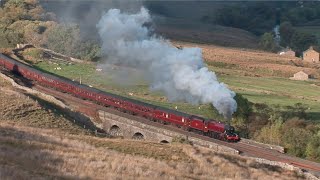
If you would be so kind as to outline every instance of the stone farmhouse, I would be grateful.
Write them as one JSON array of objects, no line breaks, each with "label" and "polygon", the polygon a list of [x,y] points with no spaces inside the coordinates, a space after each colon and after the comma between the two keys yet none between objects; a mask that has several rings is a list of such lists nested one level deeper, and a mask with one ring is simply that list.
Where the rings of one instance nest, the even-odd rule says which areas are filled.
[{"label": "stone farmhouse", "polygon": [[290,77],[291,80],[308,80],[312,78],[312,77],[311,73],[309,73],[304,71],[300,71],[296,73],[295,73],[293,77]]},{"label": "stone farmhouse", "polygon": [[305,62],[318,63],[320,62],[320,49],[316,47],[312,46],[309,46],[311,47],[307,50],[303,52],[303,59]]}]

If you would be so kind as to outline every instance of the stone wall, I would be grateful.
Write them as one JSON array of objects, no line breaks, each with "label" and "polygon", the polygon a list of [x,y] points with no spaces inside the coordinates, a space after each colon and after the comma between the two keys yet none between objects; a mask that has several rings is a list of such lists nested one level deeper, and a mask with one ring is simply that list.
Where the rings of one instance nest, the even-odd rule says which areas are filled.
[{"label": "stone wall", "polygon": [[256,161],[260,163],[266,164],[274,166],[278,166],[285,169],[292,171],[296,171],[299,174],[305,176],[306,179],[311,180],[319,180],[319,178],[318,178],[314,175],[308,172],[305,172],[299,168],[294,166],[287,163],[280,162],[276,161],[272,161],[260,158],[252,158]]}]

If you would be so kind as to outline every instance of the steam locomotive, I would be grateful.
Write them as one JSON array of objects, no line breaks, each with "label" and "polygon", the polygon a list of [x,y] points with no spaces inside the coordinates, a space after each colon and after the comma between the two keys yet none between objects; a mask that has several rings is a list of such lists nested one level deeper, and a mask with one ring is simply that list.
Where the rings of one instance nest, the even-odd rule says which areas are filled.
[{"label": "steam locomotive", "polygon": [[201,117],[184,113],[177,111],[153,105],[136,100],[102,91],[70,80],[62,77],[59,77],[39,71],[25,64],[8,57],[0,53],[0,66],[16,74],[20,75],[29,80],[35,81],[42,85],[56,89],[62,92],[69,93],[81,98],[90,100],[107,107],[113,107],[121,111],[147,118],[153,121],[156,121],[165,124],[169,124],[177,126],[187,131],[191,131],[220,140],[237,142],[241,139],[235,132],[235,127],[212,120],[205,119]]}]

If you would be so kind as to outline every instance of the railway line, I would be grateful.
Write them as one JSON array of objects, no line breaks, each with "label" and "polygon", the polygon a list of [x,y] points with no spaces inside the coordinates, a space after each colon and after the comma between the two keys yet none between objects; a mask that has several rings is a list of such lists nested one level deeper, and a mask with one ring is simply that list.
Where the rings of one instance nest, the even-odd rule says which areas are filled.
[{"label": "railway line", "polygon": [[177,132],[181,134],[207,141],[232,148],[238,150],[242,156],[246,156],[258,158],[285,163],[292,165],[307,171],[311,172],[319,177],[320,175],[320,164],[313,162],[294,157],[284,154],[278,152],[274,150],[268,149],[253,145],[241,142],[235,143],[230,143],[222,141],[205,136],[185,131],[177,127],[171,126],[170,125],[164,126],[156,122],[151,121],[145,118],[140,117],[121,112],[112,108],[99,105],[87,100],[84,100],[67,93],[63,93],[54,89],[42,86],[34,82],[25,81],[19,77],[11,75],[16,81],[22,85],[25,85],[31,88],[39,91],[53,96],[62,101],[66,104],[72,107],[78,111],[83,113],[98,120],[97,114],[97,110],[101,110],[121,116],[144,123],[150,125],[161,128]]},{"label": "railway line", "polygon": [[109,107],[105,107],[86,100],[80,99],[70,94],[64,93],[45,87],[36,84],[31,88],[53,96],[63,101],[67,104],[70,105],[85,114],[96,119],[97,119],[97,111],[101,110],[141,122],[146,124],[180,133],[181,134],[193,137],[212,142],[238,150],[242,156],[246,156],[250,157],[266,159],[267,160],[280,162],[289,164],[307,171],[311,172],[319,177],[320,175],[320,164],[310,161],[290,156],[271,149],[269,149],[241,142],[235,143],[230,143],[193,133],[184,131],[177,127],[171,126],[170,125],[164,126],[156,122],[151,121],[145,118],[135,116],[125,113],[119,111]]}]

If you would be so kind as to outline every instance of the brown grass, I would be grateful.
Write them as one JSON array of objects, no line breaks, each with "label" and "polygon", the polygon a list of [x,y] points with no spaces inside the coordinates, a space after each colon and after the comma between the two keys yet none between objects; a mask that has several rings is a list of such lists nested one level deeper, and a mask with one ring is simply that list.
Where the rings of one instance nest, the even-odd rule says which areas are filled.
[{"label": "brown grass", "polygon": [[[158,152],[168,148],[177,152],[172,154],[168,153],[163,155],[171,158],[158,159],[139,153],[143,149],[136,148],[136,154],[121,152],[114,148],[115,145],[105,146],[97,146],[94,142],[98,140],[92,136],[92,142],[83,141],[83,139],[88,137],[65,134],[61,135],[59,130],[48,130],[19,126],[5,123],[1,123],[0,128],[0,162],[0,175],[1,179],[6,178],[12,179],[49,178],[103,179],[110,178],[131,179],[135,178],[142,179],[212,179],[212,177],[219,178],[242,179],[261,179],[261,177],[268,179],[295,179],[300,178],[293,172],[284,170],[278,167],[260,164],[248,159],[230,155],[216,153],[208,149],[194,147],[187,145],[164,145],[147,142],[141,142],[126,140],[121,140],[99,139],[100,143],[109,143],[121,144],[129,149],[133,147],[144,146],[144,151],[149,151],[149,149],[157,149]],[[179,160],[179,156],[186,157]]]},{"label": "brown grass", "polygon": [[41,107],[40,103],[23,94],[23,92],[18,92],[14,89],[13,89],[9,83],[0,78],[0,121],[9,122],[20,125],[26,125],[34,127],[47,128],[56,128],[63,129],[69,132],[73,132],[78,134],[81,133],[88,133],[81,128],[76,126],[71,122],[65,118],[63,114],[58,113],[55,109],[49,109],[46,107]]},{"label": "brown grass", "polygon": [[[290,77],[295,73],[299,71],[304,70],[312,73],[317,76],[320,76],[315,66],[307,63],[302,63],[300,58],[292,57],[281,56],[277,54],[263,51],[243,49],[239,48],[227,48],[218,46],[197,44],[181,42],[174,42],[174,44],[186,47],[197,47],[202,48],[204,58],[208,64],[214,66],[220,63],[227,68],[231,68],[236,71],[236,70],[249,73],[251,72],[251,75],[266,76],[275,76]],[[302,65],[304,67],[298,67]]]},{"label": "brown grass", "polygon": [[292,171],[288,171],[279,167],[260,164],[250,159],[237,156],[216,153],[209,149],[193,147],[185,144],[162,144],[129,140],[100,138],[89,135],[85,131],[74,125],[64,118],[54,113],[54,110],[46,110],[33,100],[16,91],[0,79],[1,88],[0,99],[0,179],[151,179],[246,179],[297,179],[302,178]]}]

